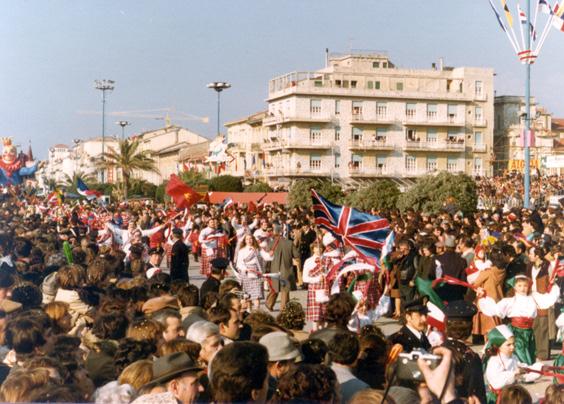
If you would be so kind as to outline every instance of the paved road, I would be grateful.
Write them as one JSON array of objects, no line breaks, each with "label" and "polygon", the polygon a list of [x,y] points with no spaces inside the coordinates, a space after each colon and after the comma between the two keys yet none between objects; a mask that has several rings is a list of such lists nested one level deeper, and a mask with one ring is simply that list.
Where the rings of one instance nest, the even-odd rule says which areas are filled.
[{"label": "paved road", "polygon": [[[552,383],[552,379],[547,377],[542,377],[534,383],[525,385],[525,386],[532,396],[534,403],[538,401],[544,396],[544,392],[547,386]],[[388,318],[380,318],[375,324],[379,326],[385,335],[390,335],[395,332],[401,327],[398,321]],[[199,272],[200,264],[195,262],[191,258],[189,271],[190,281],[197,286],[200,287],[205,279]],[[291,292],[290,299],[296,299],[306,308],[307,291],[299,290],[300,291]],[[483,349],[483,345],[475,345],[471,348],[477,352],[481,353]],[[277,302],[275,309],[272,313],[275,317],[278,313],[278,306],[279,302]],[[310,330],[312,325],[313,324],[306,324],[306,330]],[[551,353],[555,355],[559,352],[555,350]],[[551,361],[544,363],[551,366]],[[265,311],[269,311],[263,306],[262,306]]]}]

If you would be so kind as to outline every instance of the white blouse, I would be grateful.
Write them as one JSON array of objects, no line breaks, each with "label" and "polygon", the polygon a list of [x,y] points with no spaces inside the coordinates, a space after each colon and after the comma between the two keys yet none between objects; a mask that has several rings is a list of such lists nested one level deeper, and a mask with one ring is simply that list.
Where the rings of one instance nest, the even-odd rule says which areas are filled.
[{"label": "white blouse", "polygon": [[256,249],[250,246],[245,246],[238,251],[236,265],[237,270],[243,275],[249,278],[257,278],[262,271],[262,261]]},{"label": "white blouse", "polygon": [[560,295],[560,289],[558,285],[554,285],[549,293],[540,293],[533,291],[532,294],[525,296],[519,295],[509,298],[505,298],[496,303],[495,300],[487,296],[478,300],[478,305],[480,309],[485,315],[492,316],[496,316],[502,318],[522,317],[535,318],[537,315],[537,308],[542,309],[548,309],[556,302]]},{"label": "white blouse", "polygon": [[491,357],[488,361],[485,374],[487,383],[494,389],[498,390],[503,388],[504,386],[512,384],[515,382],[515,377],[518,371],[518,359],[514,354],[510,357],[500,354],[499,354]]},{"label": "white blouse", "polygon": [[322,278],[322,274],[314,276],[310,275],[310,274],[317,266],[316,260],[322,257],[314,255],[306,259],[304,263],[303,272],[303,283],[314,284],[321,282]]}]

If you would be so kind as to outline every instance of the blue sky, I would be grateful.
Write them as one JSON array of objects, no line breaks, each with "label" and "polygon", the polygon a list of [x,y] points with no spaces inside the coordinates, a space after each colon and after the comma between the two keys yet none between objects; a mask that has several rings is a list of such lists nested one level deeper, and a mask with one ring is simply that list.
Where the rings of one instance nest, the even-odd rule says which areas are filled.
[{"label": "blue sky", "polygon": [[[44,158],[49,145],[101,134],[101,117],[80,111],[101,111],[101,94],[92,87],[95,79],[108,78],[116,81],[115,91],[108,96],[107,111],[149,110],[169,107],[198,116],[210,116],[210,124],[185,121],[172,121],[211,138],[215,132],[216,95],[204,86],[211,81],[228,81],[233,85],[222,97],[222,121],[233,120],[265,108],[268,79],[293,70],[314,70],[324,66],[324,48],[346,52],[349,48],[386,50],[394,62],[401,67],[428,67],[442,56],[449,66],[483,66],[495,68],[497,94],[523,94],[524,68],[518,62],[505,36],[498,26],[487,0],[340,0],[176,0],[70,1],[19,0],[0,2],[0,48],[3,62],[0,68],[0,136],[13,136],[16,143],[24,145],[31,139],[36,154]],[[564,85],[560,72],[563,60],[564,33],[552,31],[533,70],[533,95],[557,116],[564,116],[564,105],[561,101]],[[126,118],[134,124],[126,130],[130,134],[162,126],[162,122],[152,119]],[[120,134],[115,118],[107,117],[107,134]]]}]

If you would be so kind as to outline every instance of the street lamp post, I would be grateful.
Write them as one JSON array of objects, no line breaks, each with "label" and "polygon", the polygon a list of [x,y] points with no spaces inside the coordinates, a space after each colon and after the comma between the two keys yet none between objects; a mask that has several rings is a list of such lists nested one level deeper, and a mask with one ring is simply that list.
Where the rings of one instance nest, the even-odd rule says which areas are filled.
[{"label": "street lamp post", "polygon": [[212,82],[207,85],[207,88],[214,89],[217,93],[217,134],[219,137],[220,133],[220,93],[224,90],[230,88],[231,86],[229,83],[225,82]]},{"label": "street lamp post", "polygon": [[131,122],[127,121],[119,121],[115,123],[118,125],[122,128],[122,135],[121,137],[123,141],[125,138],[125,136],[124,131],[126,126],[130,126],[131,124]]},{"label": "street lamp post", "polygon": [[[115,87],[115,81],[106,79],[101,80],[95,80],[94,85],[95,89],[102,91],[102,159],[104,159],[105,147],[105,113],[106,91],[113,91]],[[101,175],[101,182],[104,183],[104,168],[102,168]]]}]

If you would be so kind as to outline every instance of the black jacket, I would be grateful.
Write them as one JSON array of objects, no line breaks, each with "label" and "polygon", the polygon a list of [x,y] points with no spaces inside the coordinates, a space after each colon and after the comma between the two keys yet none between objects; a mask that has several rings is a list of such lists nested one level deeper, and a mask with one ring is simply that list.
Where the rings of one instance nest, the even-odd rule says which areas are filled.
[{"label": "black jacket", "polygon": [[189,254],[189,249],[183,241],[178,240],[172,245],[171,258],[171,265],[170,270],[171,280],[175,280],[179,279],[188,281]]},{"label": "black jacket", "polygon": [[416,349],[422,349],[428,351],[430,350],[431,346],[426,336],[423,333],[421,339],[417,338],[417,337],[407,326],[403,326],[399,331],[389,337],[392,344],[400,344],[403,348],[403,352],[408,353]]}]

